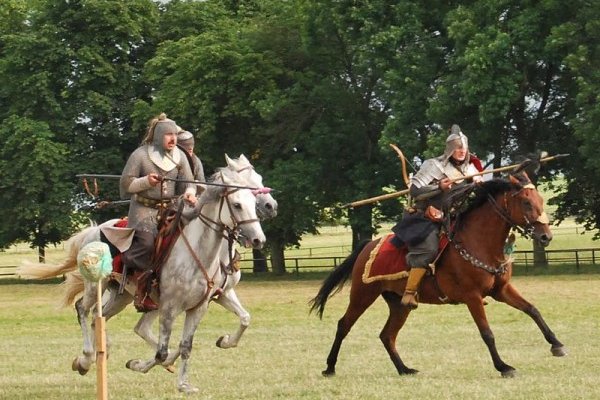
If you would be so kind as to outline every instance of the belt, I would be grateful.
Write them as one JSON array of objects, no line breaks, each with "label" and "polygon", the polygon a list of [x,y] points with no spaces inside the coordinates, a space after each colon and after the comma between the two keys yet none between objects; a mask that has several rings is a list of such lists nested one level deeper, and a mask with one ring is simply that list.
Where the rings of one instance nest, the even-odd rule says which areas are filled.
[{"label": "belt", "polygon": [[157,208],[162,208],[166,207],[171,203],[171,199],[164,199],[160,200],[148,198],[142,196],[138,194],[138,195],[135,196],[135,200],[139,203],[147,207],[154,208],[159,209]]}]

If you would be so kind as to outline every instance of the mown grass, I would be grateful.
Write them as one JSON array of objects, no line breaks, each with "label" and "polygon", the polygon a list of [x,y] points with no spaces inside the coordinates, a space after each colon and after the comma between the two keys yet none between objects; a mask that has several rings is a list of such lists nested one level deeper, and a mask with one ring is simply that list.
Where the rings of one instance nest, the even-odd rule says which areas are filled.
[{"label": "mown grass", "polygon": [[[347,305],[348,287],[331,299],[322,321],[308,313],[307,301],[317,293],[319,280],[283,279],[271,280],[243,279],[238,288],[238,294],[252,315],[252,323],[238,348],[227,350],[215,348],[214,341],[237,326],[237,318],[216,305],[211,305],[208,314],[199,326],[192,355],[190,380],[202,390],[191,398],[211,399],[428,399],[600,399],[600,388],[597,367],[600,362],[599,313],[600,274],[575,276],[524,276],[513,279],[517,288],[539,308],[548,323],[570,352],[567,357],[555,358],[534,323],[522,313],[493,301],[486,308],[501,357],[519,371],[515,379],[503,379],[493,367],[488,353],[465,306],[422,306],[412,314],[398,338],[399,351],[407,365],[421,370],[416,376],[398,376],[378,338],[387,314],[385,303],[379,299],[360,319],[343,344],[335,378],[323,378],[321,374],[335,331],[336,323]],[[60,286],[56,284],[8,285],[0,290],[0,399],[78,399],[95,397],[95,369],[83,378],[70,369],[71,360],[81,349],[80,334],[73,309],[56,309]],[[131,308],[107,323],[113,345],[108,362],[109,392],[110,399],[180,399],[188,397],[176,392],[175,376],[157,368],[144,375],[124,369],[125,361],[131,358],[151,358],[155,354],[131,330],[139,316]],[[179,320],[173,340],[176,344],[181,324]]]}]

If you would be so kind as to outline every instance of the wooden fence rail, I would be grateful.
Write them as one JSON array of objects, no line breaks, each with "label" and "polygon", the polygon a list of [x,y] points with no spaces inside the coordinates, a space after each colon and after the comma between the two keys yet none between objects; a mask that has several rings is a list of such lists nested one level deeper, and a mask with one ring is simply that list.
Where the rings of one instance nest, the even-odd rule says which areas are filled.
[{"label": "wooden fence rail", "polygon": [[[600,248],[584,248],[582,249],[546,250],[545,254],[549,265],[576,265],[577,271],[581,265],[596,265],[600,263]],[[285,257],[286,270],[297,272],[308,270],[329,270],[339,265],[347,256],[309,256],[305,257]],[[534,266],[534,251],[517,251],[513,253],[514,259],[514,263],[516,267],[527,267]],[[18,266],[12,265],[0,265],[0,278],[5,277],[16,278],[15,271]],[[241,270],[248,272],[252,272],[254,259],[243,259],[241,262]]]}]

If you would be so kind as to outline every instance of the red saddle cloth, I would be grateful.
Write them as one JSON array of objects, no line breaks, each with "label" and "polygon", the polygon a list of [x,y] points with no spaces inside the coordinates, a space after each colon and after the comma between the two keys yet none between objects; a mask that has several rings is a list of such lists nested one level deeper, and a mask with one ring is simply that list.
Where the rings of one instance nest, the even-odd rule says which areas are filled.
[{"label": "red saddle cloth", "polygon": [[[113,270],[114,271],[112,272],[123,273],[123,265],[121,257],[122,252],[118,252],[113,258],[112,264]],[[122,228],[126,228],[127,226],[127,222],[128,222],[126,218],[124,218],[117,221],[114,226],[117,227]]]},{"label": "red saddle cloth", "polygon": [[[362,277],[363,283],[369,283],[380,280],[390,280],[401,279],[407,277],[409,269],[406,262],[406,256],[409,250],[405,245],[399,248],[394,245],[391,240],[395,234],[392,233],[380,239],[379,243],[375,247],[371,252],[368,260],[365,265],[365,269]],[[442,235],[438,252],[438,256],[448,243],[447,235]]]}]

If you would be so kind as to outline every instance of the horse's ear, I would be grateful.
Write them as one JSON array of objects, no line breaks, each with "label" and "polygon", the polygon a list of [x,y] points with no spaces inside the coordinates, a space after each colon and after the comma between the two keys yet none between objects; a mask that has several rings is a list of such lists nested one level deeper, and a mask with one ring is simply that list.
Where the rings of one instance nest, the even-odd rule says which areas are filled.
[{"label": "horse's ear", "polygon": [[228,166],[231,166],[233,164],[233,160],[229,157],[227,153],[225,153],[225,159]]},{"label": "horse's ear", "polygon": [[239,159],[240,160],[244,162],[249,164],[249,161],[244,154],[240,154]]},{"label": "horse's ear", "polygon": [[533,162],[531,159],[527,158],[519,163],[514,169],[511,174],[512,175],[516,175],[518,174],[532,164]]},{"label": "horse's ear", "polygon": [[520,182],[519,181],[514,175],[510,175],[509,177],[509,181],[513,184],[520,186],[521,186]]},{"label": "horse's ear", "polygon": [[531,181],[528,175],[525,171],[521,171],[518,173],[514,173],[509,176],[509,178],[510,182],[522,188],[527,185],[531,183]]}]

